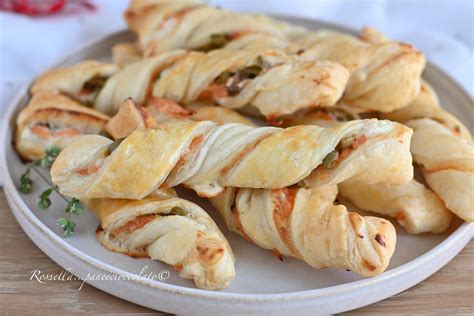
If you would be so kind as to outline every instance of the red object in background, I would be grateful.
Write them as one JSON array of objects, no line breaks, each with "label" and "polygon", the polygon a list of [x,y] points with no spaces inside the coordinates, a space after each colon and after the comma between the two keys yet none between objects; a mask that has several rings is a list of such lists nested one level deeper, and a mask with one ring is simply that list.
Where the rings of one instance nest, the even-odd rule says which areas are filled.
[{"label": "red object in background", "polygon": [[65,6],[70,4],[74,5],[78,5],[83,7],[89,10],[96,10],[95,5],[89,1],[85,0],[0,0],[0,10],[12,11],[18,13],[32,16],[39,15],[47,15],[56,13],[62,10]]}]

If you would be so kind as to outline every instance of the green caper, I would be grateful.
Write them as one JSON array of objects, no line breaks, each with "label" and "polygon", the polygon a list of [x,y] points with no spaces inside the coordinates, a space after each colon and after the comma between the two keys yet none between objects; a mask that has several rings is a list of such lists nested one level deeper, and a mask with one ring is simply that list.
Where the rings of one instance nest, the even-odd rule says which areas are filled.
[{"label": "green caper", "polygon": [[351,135],[351,136],[344,138],[340,141],[337,147],[337,148],[341,149],[345,149],[351,147],[352,144],[356,141],[357,137],[356,135]]},{"label": "green caper", "polygon": [[183,216],[187,216],[188,213],[182,208],[180,207],[175,206],[177,207],[173,207],[170,212],[171,214],[176,215]]},{"label": "green caper", "polygon": [[335,167],[337,159],[338,159],[339,155],[339,154],[337,150],[334,150],[332,151],[326,155],[322,162],[322,166],[326,169],[331,169]]}]

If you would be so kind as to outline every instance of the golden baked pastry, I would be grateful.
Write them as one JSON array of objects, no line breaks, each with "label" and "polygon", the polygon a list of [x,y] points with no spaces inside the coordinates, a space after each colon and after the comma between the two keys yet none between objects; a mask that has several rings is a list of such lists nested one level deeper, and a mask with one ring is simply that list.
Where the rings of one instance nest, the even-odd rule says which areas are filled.
[{"label": "golden baked pastry", "polygon": [[153,1],[133,0],[125,13],[125,18],[130,28],[137,33],[140,46],[146,57],[179,48],[183,49],[205,51],[221,48],[231,41],[251,35],[263,35],[269,38],[284,39],[302,31],[302,28],[277,21],[266,16],[237,13],[222,9],[207,6],[205,1]]},{"label": "golden baked pastry", "polygon": [[37,78],[30,89],[30,93],[34,95],[39,92],[49,91],[64,94],[75,99],[84,104],[88,105],[92,105],[107,79],[120,69],[119,67],[113,64],[104,63],[92,60],[87,60],[74,65],[73,66],[49,70]]},{"label": "golden baked pastry", "polygon": [[320,60],[326,60],[338,63],[350,70],[351,75],[342,100],[345,103],[361,111],[373,111],[388,112],[405,107],[416,97],[420,90],[420,84],[421,74],[425,66],[425,59],[422,53],[410,45],[392,41],[375,44],[368,43],[346,34],[325,30],[316,32],[308,32],[297,39],[290,50],[298,54],[304,58]]},{"label": "golden baked pastry", "polygon": [[169,52],[129,65],[108,80],[98,97],[95,106],[99,111],[114,115],[124,100],[130,97],[140,105],[145,106],[151,96],[170,99],[186,106],[198,102],[205,102],[235,109],[252,106],[267,118],[271,118],[292,113],[302,108],[309,108],[317,106],[325,107],[334,105],[341,96],[348,79],[348,71],[336,63],[308,61],[271,50],[253,50],[239,51],[217,50],[209,53],[176,51]]},{"label": "golden baked pastry", "polygon": [[140,105],[144,105],[151,96],[154,82],[160,75],[160,72],[167,68],[185,55],[186,51],[174,51],[152,58],[143,60],[127,65],[118,72],[107,81],[94,103],[94,107],[101,112],[111,115],[115,114],[124,100],[131,98]]},{"label": "golden baked pastry", "polygon": [[175,49],[183,49],[201,51],[209,51],[217,49],[235,50],[239,51],[249,49],[274,49],[299,55],[305,59],[336,62],[349,69],[351,75],[343,97],[344,102],[363,112],[370,111],[388,112],[402,108],[415,98],[419,91],[421,74],[425,65],[425,59],[422,53],[410,45],[389,40],[374,29],[364,29],[361,39],[350,35],[328,30],[310,31],[265,17],[232,12],[207,6],[202,1],[182,2],[157,1],[153,2],[132,1],[125,15],[131,29],[137,33],[140,47],[146,56],[151,56]]},{"label": "golden baked pastry", "polygon": [[379,116],[399,121],[414,129],[411,150],[414,162],[421,167],[426,181],[432,190],[436,192],[443,201],[448,209],[466,221],[474,221],[474,194],[472,188],[474,181],[474,152],[471,135],[465,126],[457,119],[440,106],[435,91],[424,81],[422,90],[415,100],[406,108]]},{"label": "golden baked pastry", "polygon": [[339,194],[343,197],[348,199],[359,208],[395,218],[400,225],[410,234],[417,234],[429,232],[434,233],[440,233],[447,229],[451,220],[451,214],[442,201],[434,192],[427,188],[422,184],[414,180],[406,184],[398,185],[393,185],[381,184],[373,185],[358,181],[349,180],[338,184]]},{"label": "golden baked pastry", "polygon": [[273,190],[243,189],[228,188],[220,195],[210,199],[214,206],[219,210],[229,229],[261,247],[271,250],[278,256],[284,255],[294,257],[304,261],[314,268],[343,268],[365,277],[379,274],[386,269],[395,249],[396,239],[395,229],[389,221],[375,217],[363,217],[355,213],[348,212],[344,205],[333,205],[337,193],[337,188],[334,184],[320,188],[307,189],[301,188],[286,188]]},{"label": "golden baked pastry", "polygon": [[408,121],[406,125],[414,129],[411,147],[411,151],[414,160],[421,168],[427,183],[441,198],[450,210],[464,220],[474,222],[474,192],[473,188],[474,180],[474,149],[471,143],[455,134],[447,127],[431,119],[426,118]]},{"label": "golden baked pastry", "polygon": [[454,133],[460,136],[470,142],[472,142],[472,138],[471,135],[465,126],[455,117],[440,106],[438,98],[432,87],[428,83],[423,81],[419,95],[407,106],[399,110],[388,113],[379,114],[379,117],[403,123],[413,119],[429,118],[442,124],[448,128]]},{"label": "golden baked pastry", "polygon": [[79,103],[65,96],[48,91],[35,93],[27,106],[20,113],[17,118],[17,126],[15,140],[15,148],[21,157],[28,160],[33,160],[43,158],[45,151],[48,147],[56,146],[62,149],[73,139],[80,135],[87,134],[98,134],[103,131],[109,117],[94,110],[83,106]]},{"label": "golden baked pastry", "polygon": [[140,61],[142,59],[142,55],[139,49],[135,43],[123,42],[124,43],[119,43],[113,46],[111,51],[113,63],[121,67]]},{"label": "golden baked pastry", "polygon": [[219,194],[225,187],[260,188],[281,188],[299,183],[303,185],[313,187],[335,184],[351,178],[371,183],[386,183],[399,184],[409,182],[413,176],[412,161],[408,148],[412,131],[401,124],[373,119],[351,121],[334,128],[323,128],[316,126],[298,126],[285,129],[270,127],[257,128],[238,124],[218,125],[209,121],[197,122],[188,121],[164,123],[151,130],[137,130],[110,151],[111,140],[98,136],[85,136],[72,143],[60,154],[51,170],[52,179],[64,194],[80,198],[118,198],[139,199],[164,186],[172,187],[182,183],[195,190],[201,196],[210,197]]},{"label": "golden baked pastry", "polygon": [[96,232],[101,243],[110,250],[135,257],[147,257],[167,263],[180,272],[180,276],[187,279],[193,279],[197,287],[202,289],[213,290],[225,288],[235,277],[234,256],[228,242],[208,214],[196,204],[180,198],[171,190],[161,190],[141,200],[95,199],[87,201],[88,207],[93,211],[100,221],[100,225]]}]

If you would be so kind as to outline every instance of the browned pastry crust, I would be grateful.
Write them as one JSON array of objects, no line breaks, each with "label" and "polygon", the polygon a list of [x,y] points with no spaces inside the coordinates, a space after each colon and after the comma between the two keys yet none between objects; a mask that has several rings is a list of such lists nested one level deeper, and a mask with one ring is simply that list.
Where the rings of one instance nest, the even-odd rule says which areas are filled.
[{"label": "browned pastry crust", "polygon": [[15,146],[18,152],[24,159],[31,160],[42,158],[47,147],[56,146],[62,148],[73,139],[79,135],[88,134],[99,134],[103,129],[109,118],[101,113],[83,106],[77,102],[65,96],[50,92],[42,92],[34,95],[26,108],[22,110],[17,118],[17,127],[15,141]]}]

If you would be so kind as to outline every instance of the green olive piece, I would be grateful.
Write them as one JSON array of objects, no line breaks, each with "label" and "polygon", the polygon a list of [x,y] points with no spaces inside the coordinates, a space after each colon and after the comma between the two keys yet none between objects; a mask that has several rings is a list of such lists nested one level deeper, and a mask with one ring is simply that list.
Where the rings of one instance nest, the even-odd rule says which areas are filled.
[{"label": "green olive piece", "polygon": [[188,213],[182,208],[180,207],[174,207],[172,208],[170,213],[174,215],[185,216],[187,216]]},{"label": "green olive piece", "polygon": [[352,144],[356,141],[357,137],[356,135],[352,135],[350,136],[345,138],[340,141],[337,147],[337,148],[344,149],[351,147]]},{"label": "green olive piece", "polygon": [[332,151],[326,155],[322,162],[322,166],[326,169],[328,170],[334,168],[336,164],[337,159],[339,155],[338,151],[336,150],[334,150]]}]

